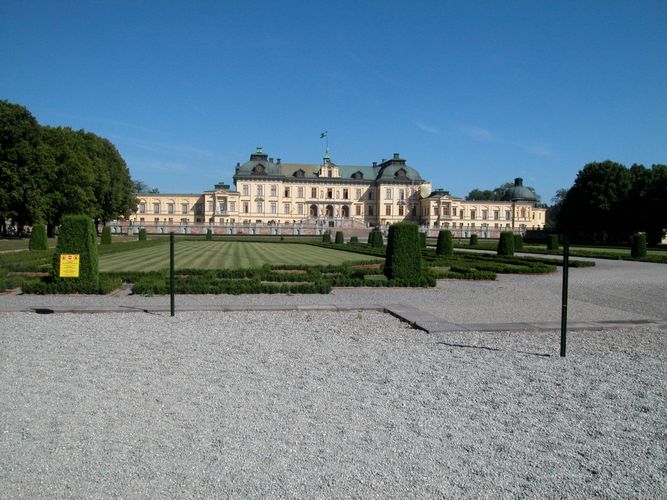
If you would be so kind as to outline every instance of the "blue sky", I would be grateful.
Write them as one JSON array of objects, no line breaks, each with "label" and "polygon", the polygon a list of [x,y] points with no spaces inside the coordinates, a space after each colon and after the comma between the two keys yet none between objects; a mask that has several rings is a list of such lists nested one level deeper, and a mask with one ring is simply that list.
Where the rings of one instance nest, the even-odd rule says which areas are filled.
[{"label": "blue sky", "polygon": [[398,152],[436,186],[462,197],[475,187],[490,189],[519,175],[548,202],[558,188],[569,187],[584,163],[609,159],[624,163],[667,163],[667,1],[613,1],[403,2],[391,1],[162,1],[66,1],[40,2],[3,0],[0,5],[0,98],[25,105],[41,123],[86,129],[113,141],[125,159],[133,177],[166,192],[201,192],[220,180],[231,182],[235,163],[245,161],[257,145],[285,162],[312,163],[322,160],[324,145],[318,134],[327,129],[334,163],[369,164]]}]

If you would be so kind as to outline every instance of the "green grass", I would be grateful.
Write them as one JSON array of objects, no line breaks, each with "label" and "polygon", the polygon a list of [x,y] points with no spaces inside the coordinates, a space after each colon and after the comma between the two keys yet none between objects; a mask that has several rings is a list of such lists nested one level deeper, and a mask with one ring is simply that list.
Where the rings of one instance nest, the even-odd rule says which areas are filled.
[{"label": "green grass", "polygon": [[[259,268],[265,264],[310,265],[338,265],[344,262],[353,262],[369,259],[359,254],[301,244],[256,242],[220,241],[199,241],[177,240],[175,244],[175,269],[236,269]],[[163,244],[154,245],[110,254],[100,255],[100,272],[152,271],[157,271],[169,268],[169,242],[165,240]]]},{"label": "green grass", "polygon": [[[24,238],[22,239],[0,239],[0,252],[7,251],[28,250],[29,246],[29,238]],[[50,248],[55,247],[56,243],[56,238],[48,238],[48,244]]]}]

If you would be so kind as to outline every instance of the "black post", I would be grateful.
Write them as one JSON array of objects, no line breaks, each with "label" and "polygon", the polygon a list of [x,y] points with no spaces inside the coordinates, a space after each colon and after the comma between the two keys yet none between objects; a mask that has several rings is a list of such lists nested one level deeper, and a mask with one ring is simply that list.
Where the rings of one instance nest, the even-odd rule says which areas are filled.
[{"label": "black post", "polygon": [[174,232],[170,232],[170,274],[169,278],[170,282],[170,309],[172,318],[175,314],[174,287],[175,289],[174,268]]},{"label": "black post", "polygon": [[562,297],[561,335],[560,352],[561,357],[566,357],[567,326],[567,314],[568,292],[569,264],[569,243],[566,235],[563,235],[563,274]]}]

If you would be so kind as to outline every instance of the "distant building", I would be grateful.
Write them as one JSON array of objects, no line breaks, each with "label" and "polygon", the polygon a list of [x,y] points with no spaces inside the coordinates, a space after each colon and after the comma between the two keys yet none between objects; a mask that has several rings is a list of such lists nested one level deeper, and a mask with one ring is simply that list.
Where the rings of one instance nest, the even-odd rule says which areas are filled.
[{"label": "distant building", "polygon": [[133,227],[158,228],[154,231],[200,232],[200,226],[236,228],[242,226],[334,226],[361,227],[384,226],[401,221],[412,221],[429,228],[449,228],[466,235],[473,232],[488,236],[505,229],[542,229],[546,220],[546,208],[539,206],[531,192],[522,186],[521,179],[516,179],[516,186],[508,191],[507,201],[466,201],[440,189],[433,191],[430,182],[425,180],[396,153],[389,159],[367,165],[337,165],[326,155],[320,164],[283,163],[280,158],[274,160],[258,148],[244,164],[237,164],[233,178],[235,189],[222,183],[200,194],[139,194],[139,210],[128,219]]}]

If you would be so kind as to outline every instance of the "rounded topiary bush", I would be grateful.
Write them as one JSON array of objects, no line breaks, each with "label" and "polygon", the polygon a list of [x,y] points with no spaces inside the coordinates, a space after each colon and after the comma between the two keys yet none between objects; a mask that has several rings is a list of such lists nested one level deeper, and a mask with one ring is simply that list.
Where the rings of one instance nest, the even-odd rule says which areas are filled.
[{"label": "rounded topiary bush", "polygon": [[331,243],[331,236],[329,232],[325,232],[322,236],[322,242],[325,243]]},{"label": "rounded topiary bush", "polygon": [[548,250],[552,250],[554,251],[559,250],[559,238],[557,234],[550,234],[547,241],[547,248]]},{"label": "rounded topiary bush", "polygon": [[147,238],[146,231],[144,228],[140,228],[138,234],[138,240],[141,241],[145,241]]},{"label": "rounded topiary bush", "polygon": [[446,230],[439,231],[436,248],[436,255],[453,255],[453,240],[451,231]]},{"label": "rounded topiary bush", "polygon": [[631,245],[631,258],[641,258],[647,256],[647,248],[646,233],[637,233],[632,236]]},{"label": "rounded topiary bush", "polygon": [[426,233],[422,232],[419,232],[419,234],[421,249],[426,249],[427,245],[427,237]]},{"label": "rounded topiary bush", "polygon": [[418,226],[410,222],[400,222],[390,226],[387,245],[386,258],[384,268],[384,274],[389,279],[414,279],[421,275],[421,245]]},{"label": "rounded topiary bush", "polygon": [[41,224],[35,224],[32,228],[32,230],[29,242],[29,251],[41,251],[48,250],[48,244],[47,231],[45,225]]},{"label": "rounded topiary bush", "polygon": [[[98,254],[96,242],[96,231],[92,219],[86,215],[71,215],[64,216],[60,229],[54,256],[53,275],[54,282],[68,282],[75,286],[79,285],[83,287],[92,286],[96,287],[99,283],[98,260]],[[79,254],[79,278],[60,278],[60,254]]]},{"label": "rounded topiary bush", "polygon": [[497,250],[497,254],[501,256],[514,256],[514,236],[512,232],[507,231],[501,232]]},{"label": "rounded topiary bush", "polygon": [[523,249],[523,239],[521,235],[519,234],[514,234],[514,249],[515,251],[519,251]]},{"label": "rounded topiary bush", "polygon": [[211,241],[213,238],[213,234],[211,229],[207,229],[206,238],[206,240]]},{"label": "rounded topiary bush", "polygon": [[109,226],[105,226],[102,230],[101,239],[101,244],[106,245],[111,244],[112,240],[111,229]]},{"label": "rounded topiary bush", "polygon": [[341,231],[337,231],[335,235],[335,243],[338,244],[344,244],[344,233]]},{"label": "rounded topiary bush", "polygon": [[359,240],[357,236],[352,236],[349,241],[349,244],[358,244],[359,242]]},{"label": "rounded topiary bush", "polygon": [[373,229],[369,234],[368,242],[368,246],[372,248],[380,248],[384,246],[384,243],[382,233],[379,229]]},{"label": "rounded topiary bush", "polygon": [[469,247],[470,246],[477,246],[478,244],[478,235],[476,234],[472,234],[470,237]]}]

